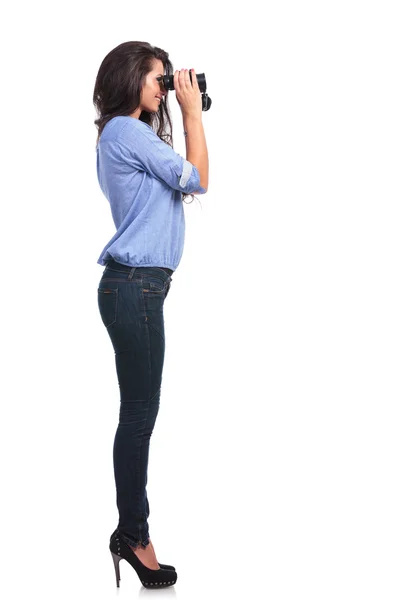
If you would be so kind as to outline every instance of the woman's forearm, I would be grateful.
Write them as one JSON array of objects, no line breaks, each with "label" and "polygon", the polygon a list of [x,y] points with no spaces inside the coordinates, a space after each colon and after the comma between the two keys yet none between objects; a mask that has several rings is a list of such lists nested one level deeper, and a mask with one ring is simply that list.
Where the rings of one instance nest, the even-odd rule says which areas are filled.
[{"label": "woman's forearm", "polygon": [[186,159],[198,169],[200,176],[200,186],[206,189],[208,188],[209,164],[208,153],[203,125],[201,117],[187,115],[183,117],[183,124],[185,133],[186,151]]}]

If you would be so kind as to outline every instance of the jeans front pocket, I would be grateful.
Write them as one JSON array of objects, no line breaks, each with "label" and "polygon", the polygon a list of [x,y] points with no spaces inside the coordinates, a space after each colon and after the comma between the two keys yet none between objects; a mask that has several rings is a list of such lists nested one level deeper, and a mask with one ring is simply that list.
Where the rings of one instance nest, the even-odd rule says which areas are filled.
[{"label": "jeans front pocket", "polygon": [[153,293],[163,295],[168,284],[161,278],[154,276],[149,276],[145,275],[147,276],[143,276],[143,292],[149,294]]},{"label": "jeans front pocket", "polygon": [[118,290],[118,288],[100,287],[98,289],[98,304],[101,317],[104,325],[108,328],[116,322],[117,318]]},{"label": "jeans front pocket", "polygon": [[165,298],[166,298],[170,289],[172,280],[171,278],[167,283],[165,294]]}]

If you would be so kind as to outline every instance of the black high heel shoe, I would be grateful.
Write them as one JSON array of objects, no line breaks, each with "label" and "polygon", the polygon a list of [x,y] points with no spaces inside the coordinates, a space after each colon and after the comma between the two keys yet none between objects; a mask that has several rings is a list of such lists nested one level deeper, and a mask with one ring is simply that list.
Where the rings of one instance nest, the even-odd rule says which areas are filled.
[{"label": "black high heel shoe", "polygon": [[166,568],[167,566],[159,563],[161,569],[151,569],[145,566],[136,555],[127,543],[119,536],[118,532],[114,532],[111,537],[109,546],[112,556],[115,570],[117,587],[119,587],[120,576],[119,561],[123,558],[134,568],[143,586],[147,588],[162,587],[168,587],[175,584],[177,580],[177,572],[173,568]]},{"label": "black high heel shoe", "polygon": [[[171,565],[166,564],[158,563],[161,569],[164,569],[175,570],[175,567]],[[118,529],[115,529],[110,538],[110,543],[111,541],[111,539],[117,535],[118,533]]]}]

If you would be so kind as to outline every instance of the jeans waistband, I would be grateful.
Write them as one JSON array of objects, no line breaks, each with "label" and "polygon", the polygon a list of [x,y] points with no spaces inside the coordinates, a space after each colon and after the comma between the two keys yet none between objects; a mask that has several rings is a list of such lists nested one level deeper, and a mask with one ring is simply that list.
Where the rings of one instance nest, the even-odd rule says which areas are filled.
[{"label": "jeans waistband", "polygon": [[[108,266],[112,267],[113,266],[118,267],[119,270],[126,271],[128,272],[132,270],[132,266],[122,264],[112,259],[105,261],[105,265]],[[165,267],[150,267],[153,268],[157,268],[161,269],[166,272],[171,277],[174,272],[173,270]],[[135,267],[140,270],[142,268],[148,268],[146,267]]]}]

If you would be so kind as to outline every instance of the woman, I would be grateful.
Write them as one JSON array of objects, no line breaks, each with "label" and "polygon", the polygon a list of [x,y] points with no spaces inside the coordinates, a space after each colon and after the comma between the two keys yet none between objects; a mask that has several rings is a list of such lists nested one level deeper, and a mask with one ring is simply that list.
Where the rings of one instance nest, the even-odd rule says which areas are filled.
[{"label": "woman", "polygon": [[110,546],[119,588],[119,561],[123,558],[131,564],[145,587],[166,587],[176,583],[177,573],[173,566],[158,563],[149,535],[148,519],[150,512],[146,490],[149,444],[159,407],[165,347],[163,305],[183,251],[185,223],[182,201],[187,195],[206,192],[208,184],[208,156],[202,120],[201,96],[194,70],[191,83],[188,70],[174,71],[174,84],[177,100],[181,109],[186,143],[186,160],[172,149],[172,134],[166,133],[166,122],[172,128],[163,76],[172,74],[173,68],[166,52],[145,42],[126,42],[113,49],[102,61],[95,83],[93,101],[99,115],[95,123],[98,129],[97,147],[97,174],[100,187],[109,202],[116,231],[101,253],[97,262],[105,267],[98,288],[98,302],[101,318],[113,345],[120,392],[119,422],[114,439],[113,455],[119,522],[110,539]]}]

